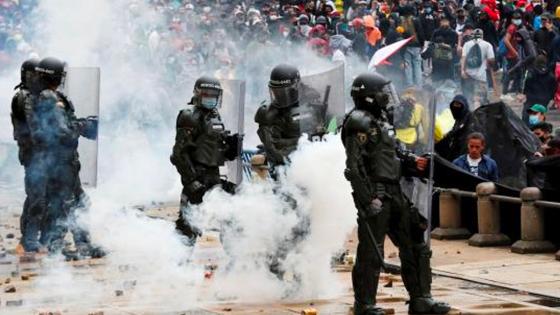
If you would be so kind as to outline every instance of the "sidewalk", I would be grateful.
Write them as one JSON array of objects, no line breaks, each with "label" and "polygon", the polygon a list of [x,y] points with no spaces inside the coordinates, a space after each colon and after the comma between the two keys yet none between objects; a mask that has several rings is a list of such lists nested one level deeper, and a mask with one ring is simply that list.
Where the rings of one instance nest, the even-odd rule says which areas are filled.
[{"label": "sidewalk", "polygon": [[[4,210],[0,215],[0,234],[3,238],[0,242],[0,248],[5,247],[6,251],[0,258],[0,314],[93,314],[98,315],[121,314],[184,314],[197,315],[220,314],[301,314],[304,309],[314,309],[319,314],[335,314],[350,315],[353,301],[350,265],[337,266],[337,275],[342,288],[340,293],[327,299],[283,300],[247,303],[234,297],[219,299],[207,292],[207,288],[215,281],[213,277],[195,285],[186,283],[180,287],[168,286],[169,279],[155,278],[150,274],[140,274],[134,270],[141,257],[131,257],[124,266],[111,264],[111,255],[104,259],[70,262],[37,260],[28,262],[12,255],[19,236],[17,215]],[[434,272],[432,293],[436,298],[450,303],[453,307],[451,314],[526,314],[538,315],[560,314],[560,304],[528,293],[537,291],[549,295],[560,296],[560,262],[554,260],[553,255],[521,255],[509,253],[509,248],[481,248],[469,247],[465,241],[437,241],[432,242]],[[407,314],[407,294],[399,275],[382,274],[378,292],[378,303],[390,314]],[[203,266],[211,261],[218,261],[218,257],[222,252],[217,236],[211,233],[198,241],[200,262],[197,258],[191,263]],[[174,220],[178,209],[172,205],[154,209],[146,209],[145,214],[156,219]],[[454,278],[442,277],[439,273],[510,287],[519,291],[499,288]],[[391,262],[398,262],[397,250],[390,242],[386,242],[386,255]],[[198,294],[189,307],[171,302],[189,298],[186,292],[194,289]],[[350,238],[346,244],[353,253],[357,244],[354,238]],[[53,273],[53,266],[60,266],[61,270]],[[239,290],[244,290],[244,283],[239,283]],[[200,279],[204,278],[201,270]]]},{"label": "sidewalk", "polygon": [[[466,279],[492,285],[496,285],[524,292],[546,295],[560,299],[560,261],[555,260],[554,254],[532,254],[524,255],[511,253],[509,247],[473,247],[468,245],[466,240],[444,241],[432,240],[431,244],[433,253],[432,260],[433,273]],[[397,251],[389,240],[385,246],[388,257],[396,255]],[[388,261],[396,263],[399,259],[395,258]]]}]

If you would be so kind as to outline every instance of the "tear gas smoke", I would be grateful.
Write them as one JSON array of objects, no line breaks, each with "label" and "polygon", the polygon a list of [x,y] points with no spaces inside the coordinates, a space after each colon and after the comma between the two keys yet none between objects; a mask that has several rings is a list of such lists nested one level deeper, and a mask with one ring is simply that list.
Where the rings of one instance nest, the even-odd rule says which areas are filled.
[{"label": "tear gas smoke", "polygon": [[[277,186],[260,183],[244,183],[238,194],[231,196],[220,189],[215,189],[204,198],[204,202],[194,212],[194,219],[200,227],[222,227],[223,231],[222,239],[232,267],[225,272],[217,275],[214,289],[217,296],[234,296],[238,299],[253,302],[279,299],[297,289],[297,295],[290,297],[297,299],[329,298],[341,292],[342,286],[337,277],[332,273],[330,264],[332,256],[343,247],[345,240],[355,224],[355,214],[349,185],[341,174],[345,168],[344,149],[338,136],[330,135],[322,142],[300,141],[300,148],[291,156],[291,164]],[[276,254],[280,246],[287,244],[290,249],[285,260],[280,262],[282,269],[299,279],[281,282],[271,274],[267,267],[271,256]],[[292,237],[293,231],[306,218],[310,219],[306,237],[302,242],[285,242]],[[239,291],[239,283],[251,284]],[[292,208],[297,203],[297,209]]]},{"label": "tear gas smoke", "polygon": [[[114,281],[136,280],[135,289],[127,301],[131,305],[166,305],[170,308],[187,309],[204,302],[199,286],[202,272],[196,265],[187,263],[193,257],[176,233],[172,222],[150,218],[130,207],[135,204],[179,199],[180,189],[179,176],[168,161],[175,135],[175,116],[190,98],[194,80],[200,75],[209,74],[246,80],[247,90],[245,117],[245,144],[251,146],[258,143],[253,117],[262,100],[268,100],[267,82],[271,67],[282,62],[298,65],[302,74],[316,72],[331,66],[304,47],[285,48],[264,43],[238,43],[234,47],[239,62],[233,66],[224,62],[214,67],[202,65],[196,70],[186,65],[186,53],[177,53],[166,43],[173,35],[167,29],[165,18],[142,2],[101,0],[95,1],[46,0],[40,2],[38,10],[36,49],[41,56],[56,56],[68,62],[70,66],[99,66],[101,70],[101,101],[99,147],[99,182],[97,190],[88,190],[92,204],[89,212],[79,219],[91,232],[93,241],[107,249],[106,268]],[[298,298],[332,297],[340,288],[330,268],[331,255],[342,247],[345,238],[354,225],[355,212],[350,197],[350,187],[342,176],[344,165],[343,147],[338,137],[329,136],[325,142],[303,143],[300,150],[293,155],[292,164],[278,188],[265,183],[245,183],[236,196],[225,195],[219,188],[209,193],[200,207],[199,222],[210,227],[218,223],[229,222],[222,236],[227,254],[235,263],[222,265],[211,289],[215,298],[234,296],[241,300],[251,301],[282,298],[290,285],[280,281],[268,271],[267,260],[299,221],[298,214],[311,217],[310,233],[282,263],[285,269],[302,277]],[[108,284],[97,281],[77,282],[64,267],[49,270],[45,279],[60,278],[67,287],[78,292],[107,290]],[[15,68],[0,80],[3,104],[9,103],[7,86],[15,85],[17,76]],[[208,40],[199,29],[190,28],[188,33],[194,41]],[[11,128],[2,127],[0,139],[11,141]],[[298,203],[298,213],[294,213],[284,194],[288,194]],[[20,172],[21,168],[15,161],[2,167]],[[39,283],[36,288],[48,294],[48,288]],[[243,292],[237,289],[240,280],[245,284]],[[92,294],[92,304],[98,300],[99,294]],[[90,294],[82,294],[80,300],[90,299]],[[7,117],[8,113],[4,105],[1,117]],[[168,67],[181,70],[170,73]]]}]

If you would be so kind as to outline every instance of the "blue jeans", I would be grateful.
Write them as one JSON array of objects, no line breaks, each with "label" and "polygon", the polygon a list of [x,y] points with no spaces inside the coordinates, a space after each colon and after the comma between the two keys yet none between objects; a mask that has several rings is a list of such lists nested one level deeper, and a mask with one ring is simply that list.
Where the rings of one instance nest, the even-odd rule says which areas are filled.
[{"label": "blue jeans", "polygon": [[407,86],[415,85],[421,88],[422,84],[422,67],[421,69],[422,59],[420,54],[421,52],[421,47],[406,47],[404,52],[405,70],[405,74],[406,82]]}]

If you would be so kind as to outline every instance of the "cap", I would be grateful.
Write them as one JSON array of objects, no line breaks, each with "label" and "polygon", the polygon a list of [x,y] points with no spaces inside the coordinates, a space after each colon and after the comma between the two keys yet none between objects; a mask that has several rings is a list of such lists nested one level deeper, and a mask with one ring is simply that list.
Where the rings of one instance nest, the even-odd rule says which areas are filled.
[{"label": "cap", "polygon": [[543,114],[547,112],[547,108],[544,106],[540,104],[535,104],[531,106],[527,111],[527,112],[531,113],[529,112],[543,113]]}]

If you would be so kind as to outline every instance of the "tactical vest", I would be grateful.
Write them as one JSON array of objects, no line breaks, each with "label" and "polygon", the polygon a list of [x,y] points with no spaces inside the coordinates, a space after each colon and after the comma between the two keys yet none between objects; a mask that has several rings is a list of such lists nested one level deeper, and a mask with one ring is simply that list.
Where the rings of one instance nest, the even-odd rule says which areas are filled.
[{"label": "tactical vest", "polygon": [[197,111],[201,116],[198,120],[197,133],[198,135],[195,141],[195,149],[192,154],[192,158],[195,163],[211,167],[218,167],[224,165],[225,161],[226,161],[225,156],[226,147],[225,140],[228,132],[227,132],[219,114],[209,114],[205,115],[202,113]]},{"label": "tactical vest", "polygon": [[[370,130],[370,137],[371,137],[365,145],[365,154],[364,159],[367,172],[370,178],[374,182],[398,183],[401,176],[401,162],[396,153],[396,143],[394,136],[390,135],[391,129],[385,124],[380,125],[375,124]],[[372,140],[377,142],[376,144]]]}]

